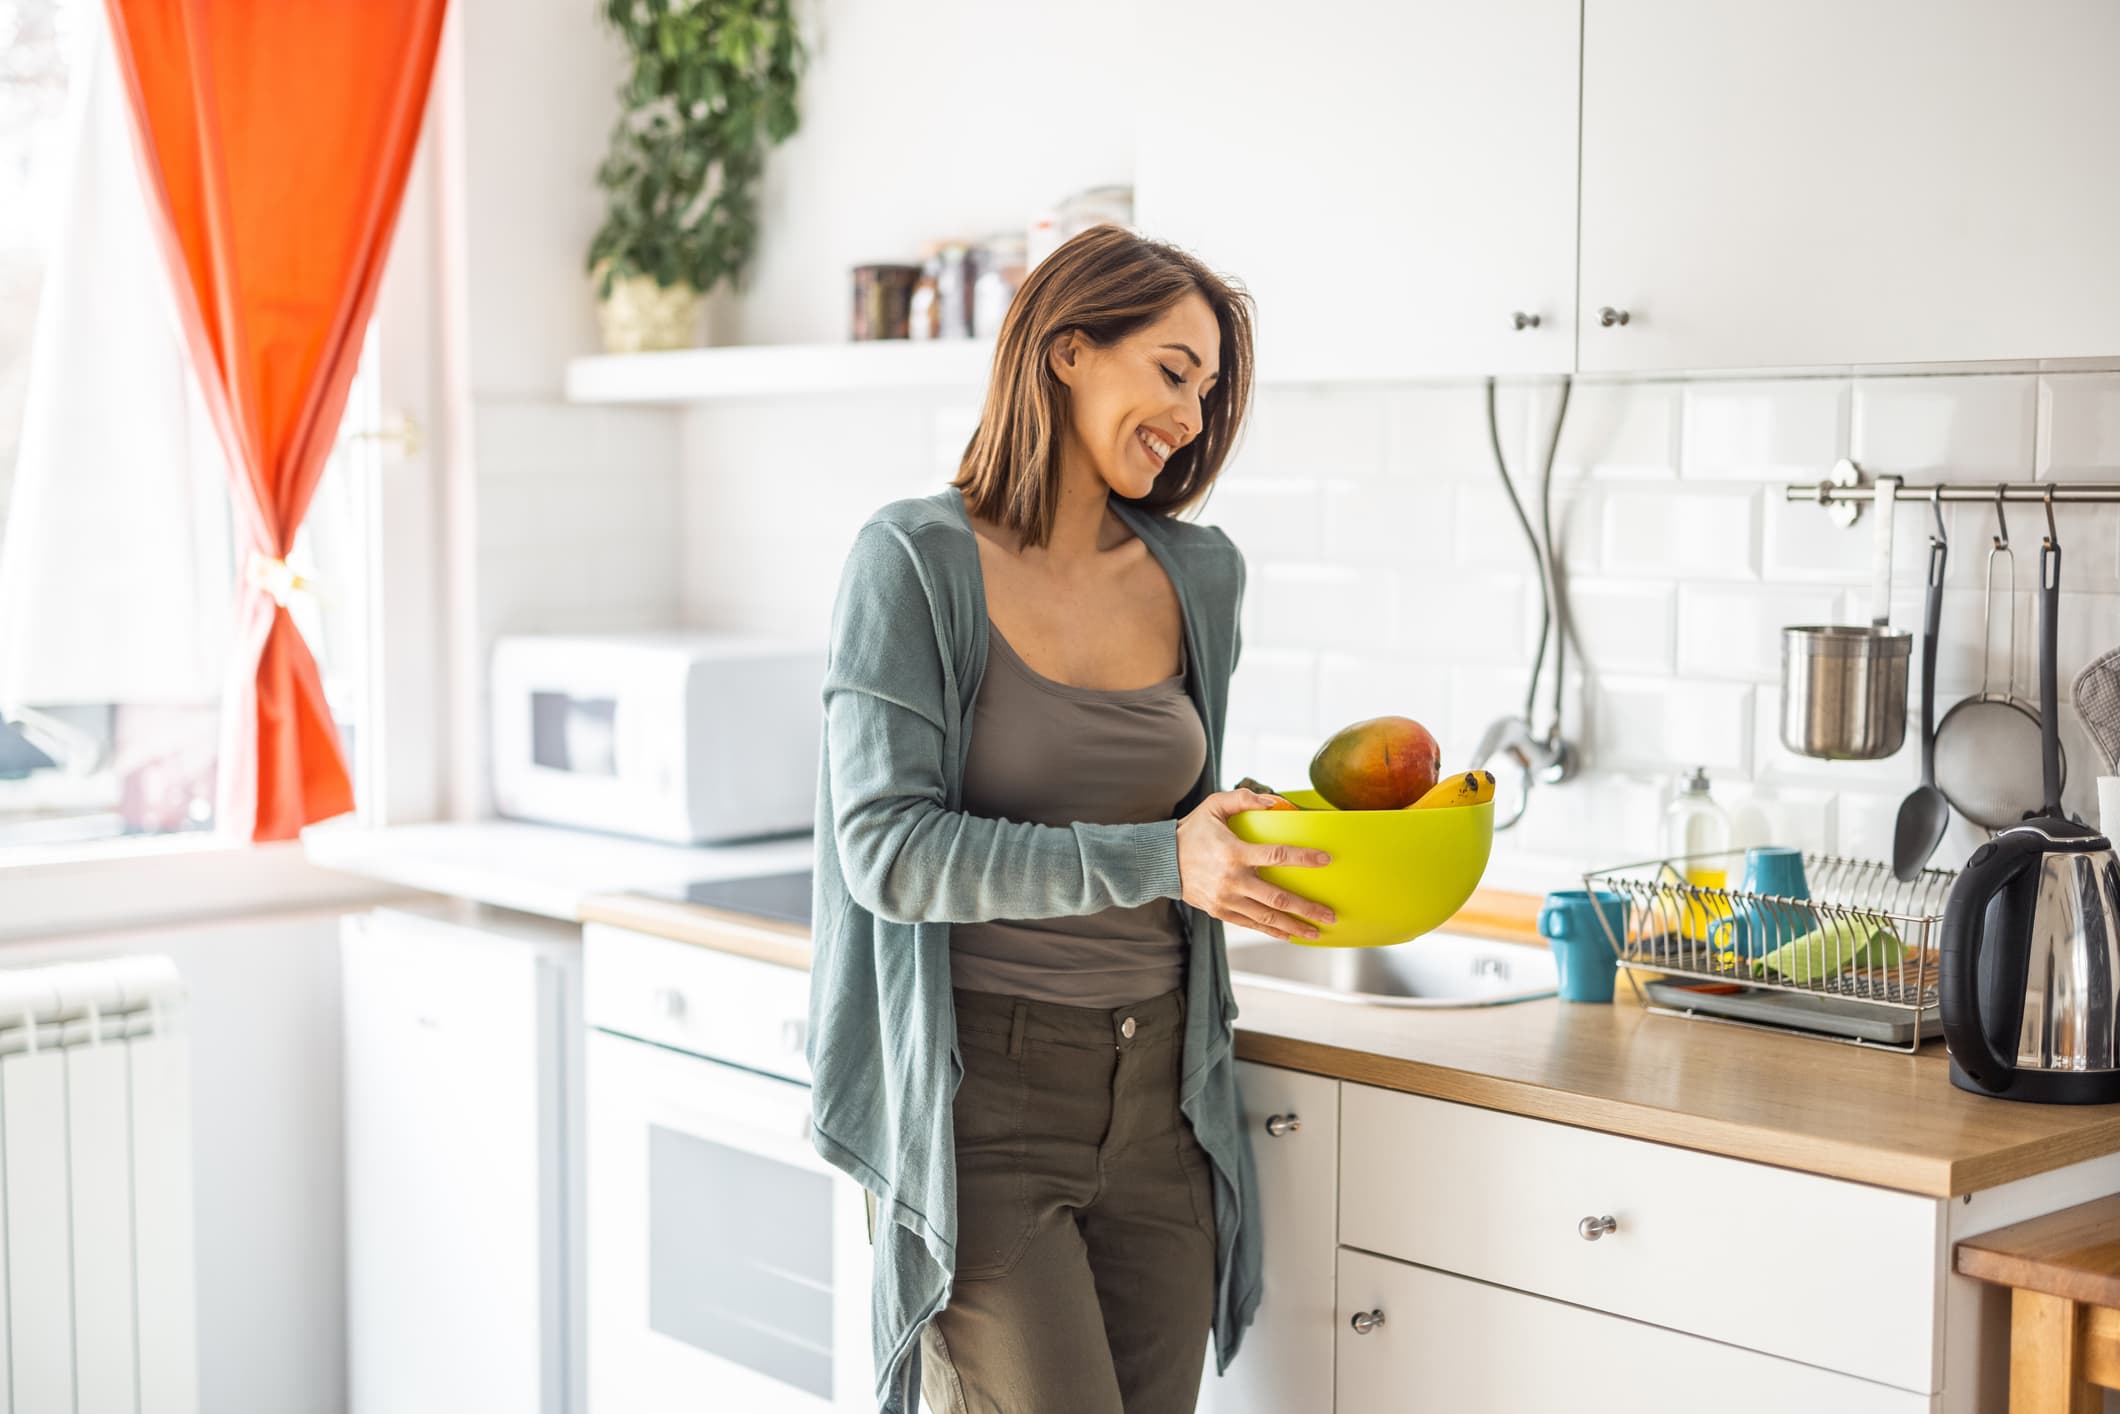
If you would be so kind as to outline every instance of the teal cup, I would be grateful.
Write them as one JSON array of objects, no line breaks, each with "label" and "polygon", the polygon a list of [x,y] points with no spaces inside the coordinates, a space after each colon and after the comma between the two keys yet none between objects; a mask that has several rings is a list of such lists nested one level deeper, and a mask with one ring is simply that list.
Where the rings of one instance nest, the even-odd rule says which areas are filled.
[{"label": "teal cup", "polygon": [[1624,945],[1630,902],[1623,896],[1614,892],[1573,890],[1547,894],[1536,922],[1557,963],[1560,999],[1573,1002],[1608,1003],[1613,1000],[1618,960],[1614,939]]},{"label": "teal cup", "polygon": [[[1817,924],[1806,909],[1767,902],[1740,904],[1729,916],[1717,920],[1709,929],[1709,942],[1717,951],[1729,950],[1746,959],[1761,957],[1810,931]],[[1747,850],[1742,887],[1743,893],[1796,900],[1809,900],[1810,894],[1800,848],[1764,845]]]}]

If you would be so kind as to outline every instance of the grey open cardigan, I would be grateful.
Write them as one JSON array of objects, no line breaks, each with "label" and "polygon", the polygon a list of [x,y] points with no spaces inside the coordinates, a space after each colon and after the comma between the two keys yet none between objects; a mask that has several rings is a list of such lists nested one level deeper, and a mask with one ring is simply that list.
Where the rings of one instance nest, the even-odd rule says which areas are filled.
[{"label": "grey open cardigan", "polygon": [[[964,1073],[957,1045],[948,948],[952,922],[1079,915],[1181,895],[1175,821],[1051,826],[964,814],[960,794],[975,699],[986,663],[986,601],[976,539],[956,488],[883,506],[858,531],[835,599],[822,695],[825,721],[818,786],[808,1061],[813,1071],[812,1141],[818,1152],[877,1196],[872,1321],[879,1414],[919,1414],[918,1332],[947,1303],[955,1270],[956,1194],[952,1101]],[[1262,1282],[1253,1157],[1239,1106],[1233,1051],[1234,1004],[1222,922],[1181,902],[1189,943],[1180,1105],[1215,1170],[1214,1208],[1218,1232],[1213,1327],[1218,1372],[1226,1370],[1259,1301]],[[1189,659],[1187,685],[1208,736],[1203,775],[1176,809],[1180,818],[1216,789],[1230,675],[1242,648],[1238,619],[1245,578],[1243,557],[1221,529],[1162,517],[1113,498],[1111,505],[1167,571],[1180,603]]]}]

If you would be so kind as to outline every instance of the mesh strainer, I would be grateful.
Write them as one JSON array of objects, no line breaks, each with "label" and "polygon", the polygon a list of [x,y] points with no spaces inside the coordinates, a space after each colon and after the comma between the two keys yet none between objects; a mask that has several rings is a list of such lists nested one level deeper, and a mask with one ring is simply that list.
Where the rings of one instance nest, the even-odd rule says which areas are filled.
[{"label": "mesh strainer", "polygon": [[[2037,812],[2043,794],[2041,717],[2038,708],[2019,692],[2017,680],[2017,599],[2015,569],[1999,487],[1996,500],[1997,530],[1988,559],[1983,621],[1981,689],[1952,706],[1936,727],[1935,783],[1954,809],[1974,823],[1992,831],[2019,823],[2028,812]],[[1997,558],[2005,560],[2009,574],[2007,680],[2000,692],[1991,689],[1993,608]],[[2066,760],[2060,764],[2065,781]]]},{"label": "mesh strainer", "polygon": [[2075,680],[2073,695],[2078,714],[2102,756],[2108,770],[2120,773],[2120,649],[2113,649],[2091,662]]}]

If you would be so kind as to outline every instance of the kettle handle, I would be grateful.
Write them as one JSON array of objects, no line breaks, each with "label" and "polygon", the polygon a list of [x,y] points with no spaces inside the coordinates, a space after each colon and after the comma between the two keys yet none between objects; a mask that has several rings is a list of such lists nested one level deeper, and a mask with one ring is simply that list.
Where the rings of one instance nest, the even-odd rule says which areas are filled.
[{"label": "kettle handle", "polygon": [[1994,1047],[1981,1020],[1977,959],[1985,938],[1984,922],[1990,902],[2040,853],[2036,844],[2028,838],[2003,836],[1976,850],[1950,891],[1943,919],[1939,977],[1939,996],[1941,1020],[1948,1049],[1961,1070],[1988,1092],[1999,1094],[2009,1086],[2013,1062]]}]

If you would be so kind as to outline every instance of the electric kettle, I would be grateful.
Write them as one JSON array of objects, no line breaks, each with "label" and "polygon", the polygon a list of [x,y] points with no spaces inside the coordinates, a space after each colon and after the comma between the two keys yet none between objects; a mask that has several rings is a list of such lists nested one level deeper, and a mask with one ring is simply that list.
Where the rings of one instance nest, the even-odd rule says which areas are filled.
[{"label": "electric kettle", "polygon": [[2042,552],[2042,745],[2045,800],[2039,815],[2002,832],[1975,851],[1951,889],[1944,914],[1939,975],[1940,1009],[1954,1086],[1975,1093],[2039,1103],[2092,1104],[2120,1102],[2120,860],[2105,835],[2067,817],[2061,805],[2056,715],[2055,614],[2058,604],[2059,546],[2051,536]]}]

